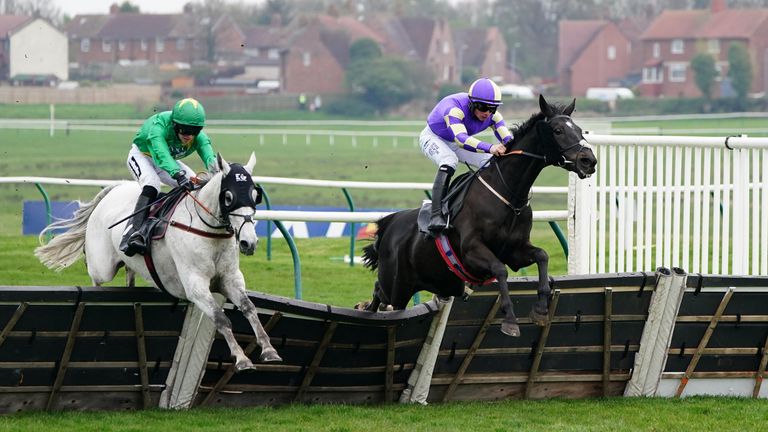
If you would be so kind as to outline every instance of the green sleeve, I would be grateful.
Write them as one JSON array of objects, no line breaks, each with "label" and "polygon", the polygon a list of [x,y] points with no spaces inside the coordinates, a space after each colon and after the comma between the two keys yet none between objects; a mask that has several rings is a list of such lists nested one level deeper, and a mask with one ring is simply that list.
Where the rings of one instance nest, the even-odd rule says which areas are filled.
[{"label": "green sleeve", "polygon": [[212,147],[210,138],[202,131],[196,138],[197,152],[204,164],[205,168],[209,171],[216,161],[216,157]]},{"label": "green sleeve", "polygon": [[158,122],[157,122],[150,126],[147,136],[148,145],[148,149],[153,159],[158,166],[165,171],[172,177],[180,171],[180,167],[170,153],[168,144],[165,138],[166,131],[164,126]]}]

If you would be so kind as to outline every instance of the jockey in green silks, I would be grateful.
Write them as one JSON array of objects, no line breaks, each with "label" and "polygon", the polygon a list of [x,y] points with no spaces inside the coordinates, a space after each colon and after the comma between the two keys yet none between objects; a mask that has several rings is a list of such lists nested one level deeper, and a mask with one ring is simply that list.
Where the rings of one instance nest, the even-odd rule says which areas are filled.
[{"label": "jockey in green silks", "polygon": [[177,102],[172,111],[164,111],[149,117],[143,124],[135,136],[127,160],[127,164],[132,176],[143,187],[135,207],[136,213],[128,223],[124,232],[119,249],[129,257],[137,253],[145,254],[148,233],[141,229],[150,209],[141,210],[148,206],[158,195],[161,185],[178,186],[190,190],[194,187],[190,179],[194,172],[180,160],[196,151],[209,172],[214,170],[216,157],[211,145],[211,140],[202,130],[205,125],[205,112],[202,104],[192,98],[186,98]]}]

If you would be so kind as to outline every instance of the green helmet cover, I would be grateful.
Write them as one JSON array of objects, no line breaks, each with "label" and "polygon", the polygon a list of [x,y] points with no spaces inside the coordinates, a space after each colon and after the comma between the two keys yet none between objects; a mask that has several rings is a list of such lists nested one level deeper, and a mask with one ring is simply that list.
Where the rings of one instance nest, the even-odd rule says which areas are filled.
[{"label": "green helmet cover", "polygon": [[205,111],[201,103],[192,98],[185,98],[176,103],[172,111],[171,119],[178,124],[205,127]]}]

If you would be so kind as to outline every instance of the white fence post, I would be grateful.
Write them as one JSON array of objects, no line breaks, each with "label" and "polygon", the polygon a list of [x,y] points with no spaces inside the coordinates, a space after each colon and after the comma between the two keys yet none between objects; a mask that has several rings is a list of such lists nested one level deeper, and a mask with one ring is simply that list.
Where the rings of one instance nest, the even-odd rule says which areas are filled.
[{"label": "white fence post", "polygon": [[[197,395],[200,383],[204,374],[209,354],[216,332],[215,324],[196,307],[190,302],[174,356],[173,361],[166,380],[166,387],[161,394],[159,407],[166,409],[186,409],[191,408]],[[218,305],[223,305],[225,301],[224,296],[214,293],[214,299]]]},{"label": "white fence post", "polygon": [[592,214],[594,214],[595,188],[594,178],[579,180],[575,174],[571,173],[569,177],[568,212],[568,241],[569,245],[568,274],[586,274],[590,272],[590,240],[594,235]]}]

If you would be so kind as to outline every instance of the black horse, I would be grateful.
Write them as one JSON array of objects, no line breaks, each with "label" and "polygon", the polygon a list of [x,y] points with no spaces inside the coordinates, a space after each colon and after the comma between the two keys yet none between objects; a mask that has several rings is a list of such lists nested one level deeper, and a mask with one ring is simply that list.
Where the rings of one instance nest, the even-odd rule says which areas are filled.
[{"label": "black horse", "polygon": [[[581,130],[570,117],[575,107],[575,100],[566,107],[550,104],[540,95],[539,104],[541,111],[513,130],[515,140],[504,156],[492,158],[486,168],[476,173],[468,190],[461,209],[451,222],[452,228],[445,232],[457,257],[469,274],[480,280],[496,279],[502,298],[501,309],[505,316],[500,330],[511,337],[520,335],[507,284],[507,266],[516,271],[536,262],[539,275],[538,298],[529,316],[538,325],[546,325],[550,293],[547,252],[531,244],[532,210],[529,204],[529,192],[539,173],[548,165],[555,165],[575,173],[582,179],[594,173],[597,161],[591,149],[586,146]],[[465,282],[451,271],[442,258],[434,240],[425,236],[417,227],[418,208],[398,212],[379,219],[375,242],[364,248],[364,264],[373,271],[378,269],[378,278],[368,310],[376,311],[381,303],[390,304],[396,309],[404,309],[415,292],[423,290],[445,297],[463,295]]]}]

